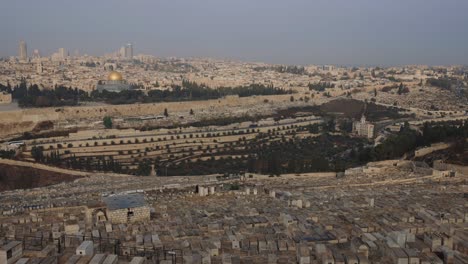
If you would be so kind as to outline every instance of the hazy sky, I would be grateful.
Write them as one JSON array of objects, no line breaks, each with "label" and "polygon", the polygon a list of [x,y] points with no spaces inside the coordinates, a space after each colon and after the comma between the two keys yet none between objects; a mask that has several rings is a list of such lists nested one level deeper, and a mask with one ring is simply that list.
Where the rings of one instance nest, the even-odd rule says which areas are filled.
[{"label": "hazy sky", "polygon": [[143,53],[163,57],[215,57],[288,64],[360,64],[383,65],[406,64],[468,64],[468,0],[463,0],[72,0],[0,0],[1,11],[0,20],[0,56],[17,55],[19,39],[23,39],[27,42],[29,54],[36,48],[47,55],[62,46],[71,51],[77,49],[83,54],[100,55],[114,51],[127,42],[134,43],[135,54]]}]

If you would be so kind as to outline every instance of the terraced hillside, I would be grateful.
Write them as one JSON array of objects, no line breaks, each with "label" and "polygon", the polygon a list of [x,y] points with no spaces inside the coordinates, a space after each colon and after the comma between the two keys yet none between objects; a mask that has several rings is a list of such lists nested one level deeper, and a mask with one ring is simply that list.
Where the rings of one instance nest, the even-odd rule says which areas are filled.
[{"label": "terraced hillside", "polygon": [[28,143],[23,155],[26,160],[36,160],[40,162],[89,171],[95,170],[100,171],[131,172],[137,171],[142,163],[156,165],[156,170],[190,162],[222,160],[226,158],[232,159],[245,158],[252,154],[253,147],[259,145],[266,146],[276,142],[290,140],[294,137],[299,138],[313,137],[318,135],[310,132],[306,127],[323,122],[322,120],[313,116],[292,119],[285,119],[280,121],[266,120],[258,124],[249,122],[217,127],[168,129],[142,132],[137,131],[131,134],[109,135],[97,137],[81,138],[72,136],[55,138],[37,139]]}]

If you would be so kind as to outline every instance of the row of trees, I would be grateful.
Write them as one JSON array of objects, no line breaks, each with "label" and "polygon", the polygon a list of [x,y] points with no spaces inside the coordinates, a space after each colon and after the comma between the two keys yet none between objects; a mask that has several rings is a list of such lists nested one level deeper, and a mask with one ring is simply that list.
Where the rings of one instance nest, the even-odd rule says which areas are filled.
[{"label": "row of trees", "polygon": [[[4,85],[0,85],[0,91],[5,91],[11,93],[13,98],[18,101],[20,107],[45,107],[68,106],[78,105],[80,101],[98,101],[113,104],[147,103],[162,102],[183,101],[217,99],[229,95],[236,95],[243,97],[258,95],[268,95],[293,94],[293,90],[286,90],[274,87],[272,85],[252,84],[247,86],[231,87],[222,87],[217,89],[213,89],[203,84],[187,81],[183,81],[182,86],[174,85],[171,90],[151,90],[146,94],[140,90],[125,90],[117,93],[104,90],[102,91],[95,90],[88,94],[87,92],[76,88],[57,86],[52,89],[41,89],[36,84],[28,86],[24,79],[20,84],[12,88],[10,84]],[[138,88],[136,85],[132,88]]]},{"label": "row of trees", "polygon": [[88,157],[78,158],[73,155],[73,156],[64,160],[65,166],[69,168],[80,170],[93,171],[93,170],[98,171],[112,172],[116,173],[120,173],[125,172],[120,162],[116,161],[111,157],[107,158],[101,157]]},{"label": "row of trees", "polygon": [[0,158],[9,159],[13,159],[15,157],[16,153],[14,150],[0,150]]},{"label": "row of trees", "polygon": [[[244,148],[228,148],[215,151],[217,155],[223,158],[215,159],[213,154],[205,153],[211,156],[209,160],[187,161],[167,168],[167,175],[196,175],[208,173],[234,173],[242,171],[276,175],[284,173],[297,173],[331,171],[343,171],[347,168],[358,166],[374,161],[399,158],[419,147],[426,146],[436,142],[446,141],[465,140],[468,136],[468,124],[456,122],[441,124],[425,124],[422,133],[412,130],[407,123],[399,133],[391,136],[378,146],[369,145],[364,139],[351,139],[345,136],[332,136],[327,133],[333,129],[335,123],[331,120],[321,125],[311,125],[305,128],[314,133],[323,133],[317,138],[302,138],[287,139],[283,137],[278,140],[272,141],[272,134],[261,134],[254,140],[247,143]],[[345,122],[339,125],[347,128],[349,124]],[[462,152],[465,147],[460,147]],[[240,156],[233,159],[232,156]]]},{"label": "row of trees", "polygon": [[187,81],[183,81],[182,86],[174,85],[171,90],[150,90],[146,95],[143,91],[137,90],[130,90],[122,91],[118,93],[106,91],[93,91],[90,95],[90,100],[97,101],[104,101],[111,104],[127,104],[140,102],[141,103],[166,102],[217,99],[229,95],[236,95],[243,97],[258,95],[268,95],[293,94],[293,90],[286,90],[274,87],[271,85],[266,86],[262,84],[252,84],[247,86],[231,87],[222,87],[217,89],[213,89],[203,84]]},{"label": "row of trees", "polygon": [[313,90],[316,91],[321,92],[325,91],[326,88],[334,88],[335,86],[335,85],[329,82],[320,82],[318,83],[309,83],[308,86],[309,90]]},{"label": "row of trees", "polygon": [[425,123],[421,133],[411,129],[407,123],[400,132],[387,138],[383,143],[375,147],[363,148],[358,150],[356,157],[363,162],[375,161],[389,159],[401,158],[404,154],[412,151],[419,147],[427,146],[433,143],[447,141],[455,141],[468,138],[468,123],[456,122],[456,121],[443,124],[437,124]]},{"label": "row of trees", "polygon": [[12,88],[8,86],[0,88],[11,93],[13,99],[17,100],[20,107],[40,107],[63,106],[69,106],[78,105],[80,100],[88,100],[88,94],[85,92],[76,88],[73,88],[61,86],[57,86],[52,89],[40,89],[38,85],[29,85],[23,80],[20,84]]},{"label": "row of trees", "polygon": [[[399,158],[421,146],[426,146],[436,142],[459,140],[464,143],[468,135],[468,123],[457,121],[442,123],[425,123],[420,132],[414,130],[406,123],[400,132],[389,137],[379,145],[375,146],[370,144],[364,139],[350,138],[345,135],[336,136],[328,133],[334,131],[336,122],[333,118],[329,118],[325,123],[293,128],[283,135],[280,131],[270,130],[264,133],[260,133],[253,139],[240,138],[239,141],[227,143],[213,148],[200,146],[181,155],[172,155],[168,146],[168,160],[161,163],[159,158],[151,160],[145,158],[147,150],[136,157],[131,165],[138,167],[131,170],[110,158],[95,157],[77,158],[73,156],[64,158],[53,152],[45,156],[42,147],[33,147],[31,152],[33,157],[38,161],[77,169],[96,170],[132,173],[145,176],[150,174],[153,163],[158,171],[158,175],[194,175],[220,173],[235,173],[244,171],[276,175],[284,173],[297,173],[331,171],[343,171],[347,168],[358,166],[373,161]],[[317,137],[300,138],[294,135],[303,131],[321,134]],[[338,121],[341,130],[350,130],[351,122]],[[460,144],[460,154],[464,151],[466,144]],[[199,160],[191,160],[194,156]]]},{"label": "row of trees", "polygon": [[[204,154],[210,157],[208,160],[186,161],[176,165],[167,166],[167,175],[190,175],[220,173],[236,173],[242,171],[257,173],[277,175],[284,173],[292,173],[317,172],[335,170],[339,171],[344,169],[346,165],[341,163],[340,155],[348,149],[359,143],[364,143],[363,139],[351,139],[341,136],[332,136],[326,133],[327,125],[319,129],[324,133],[317,138],[286,138],[285,136],[273,135],[277,132],[265,133],[259,134],[255,139],[239,143],[226,148],[216,148],[216,156],[221,157],[216,160],[210,150]],[[231,158],[234,156],[239,156],[236,158]]]},{"label": "row of trees", "polygon": [[452,85],[453,84],[457,81],[456,80],[448,78],[440,78],[436,79],[434,78],[430,78],[426,80],[426,84],[429,86],[432,86],[448,90],[450,90]]},{"label": "row of trees", "polygon": [[102,157],[80,157],[78,158],[74,155],[69,156],[64,158],[58,151],[51,151],[47,154],[44,153],[44,148],[41,146],[33,146],[31,150],[31,155],[35,161],[47,164],[80,170],[93,171],[102,171],[119,173],[123,172],[122,166],[119,162],[114,160],[111,155],[108,159]]}]

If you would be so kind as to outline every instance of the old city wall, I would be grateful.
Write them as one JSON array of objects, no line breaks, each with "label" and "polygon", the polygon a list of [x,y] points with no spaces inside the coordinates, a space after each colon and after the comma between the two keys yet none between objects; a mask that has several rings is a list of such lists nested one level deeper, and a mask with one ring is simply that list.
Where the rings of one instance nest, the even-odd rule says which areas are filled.
[{"label": "old city wall", "polygon": [[422,157],[436,151],[446,149],[450,147],[452,145],[448,143],[436,143],[438,144],[433,144],[429,147],[422,148],[415,151],[415,157]]},{"label": "old city wall", "polygon": [[15,111],[0,112],[0,119],[2,122],[0,125],[0,137],[17,134],[32,130],[37,123],[45,120],[55,121],[89,119],[101,119],[105,116],[120,116],[122,117],[161,114],[166,108],[171,112],[185,112],[191,109],[195,111],[203,109],[206,110],[215,111],[223,107],[236,106],[252,106],[262,103],[266,100],[272,103],[288,102],[290,95],[273,95],[271,96],[257,96],[238,98],[240,97],[230,96],[222,99],[201,101],[179,102],[161,103],[141,104],[119,105],[87,106],[56,108],[34,108]]},{"label": "old city wall", "polygon": [[442,171],[452,170],[462,174],[464,175],[468,175],[468,166],[464,166],[455,164],[444,163],[443,161],[439,160],[435,161],[434,162],[434,166],[433,164],[434,169]]}]

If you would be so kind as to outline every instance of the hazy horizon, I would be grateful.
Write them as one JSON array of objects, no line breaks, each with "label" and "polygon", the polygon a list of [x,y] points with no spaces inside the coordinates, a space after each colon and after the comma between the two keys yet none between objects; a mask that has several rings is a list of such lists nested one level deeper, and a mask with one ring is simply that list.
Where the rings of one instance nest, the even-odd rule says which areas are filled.
[{"label": "hazy horizon", "polygon": [[134,54],[148,54],[160,57],[207,57],[286,64],[385,65],[427,64],[432,65],[466,65],[468,60],[468,18],[465,14],[468,9],[468,1],[458,0],[415,0],[411,1],[395,0],[374,1],[370,0],[320,0],[316,1],[296,0],[289,1],[271,0],[247,1],[207,0],[199,1],[179,0],[151,1],[147,0],[77,1],[42,0],[38,1],[16,1],[3,3],[4,11],[0,19],[0,33],[2,37],[0,57],[17,56],[19,40],[25,40],[28,46],[28,56],[37,48],[44,55],[49,55],[62,46],[72,53],[76,49],[85,54],[100,56],[117,50],[126,43],[134,43]]}]

